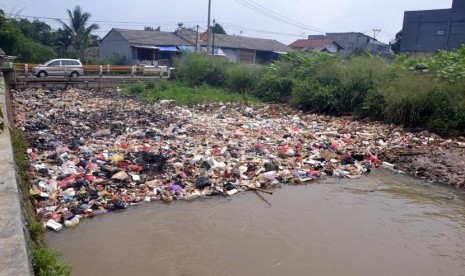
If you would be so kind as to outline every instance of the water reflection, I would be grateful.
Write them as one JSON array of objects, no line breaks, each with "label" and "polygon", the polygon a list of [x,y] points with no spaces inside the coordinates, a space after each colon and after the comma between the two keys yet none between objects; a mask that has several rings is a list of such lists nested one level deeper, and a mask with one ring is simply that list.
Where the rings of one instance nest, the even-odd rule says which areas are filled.
[{"label": "water reflection", "polygon": [[74,275],[315,275],[465,275],[465,226],[465,200],[463,195],[447,188],[429,185],[417,180],[379,171],[372,175],[356,180],[325,179],[316,184],[301,186],[284,186],[272,195],[249,193],[238,194],[232,197],[174,203],[169,206],[158,203],[139,206],[122,213],[101,216],[85,221],[76,229],[68,229],[60,233],[50,233],[47,240],[50,245],[62,251],[63,257],[75,267]]}]

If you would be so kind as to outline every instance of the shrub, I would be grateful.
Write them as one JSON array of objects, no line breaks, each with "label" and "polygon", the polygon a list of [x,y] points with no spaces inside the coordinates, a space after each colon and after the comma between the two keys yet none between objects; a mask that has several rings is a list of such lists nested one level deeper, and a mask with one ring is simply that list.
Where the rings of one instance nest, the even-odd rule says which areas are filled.
[{"label": "shrub", "polygon": [[227,74],[227,84],[228,88],[236,92],[243,93],[247,92],[252,90],[255,84],[258,79],[258,72],[252,69],[236,65],[238,66],[232,66],[228,69]]},{"label": "shrub", "polygon": [[182,58],[176,61],[176,71],[172,77],[189,86],[198,86],[203,84],[207,84],[218,87],[225,86],[227,77],[226,70],[229,65],[228,61],[214,57],[196,54],[194,53],[186,53]]},{"label": "shrub", "polygon": [[35,263],[34,268],[34,274],[40,276],[59,276],[70,275],[72,270],[70,266],[60,263],[60,254],[56,251],[43,247],[33,247],[33,250],[32,250]]},{"label": "shrub", "polygon": [[115,52],[114,52],[109,56],[108,56],[101,58],[92,58],[86,59],[86,63],[91,64],[101,64],[120,65],[125,65],[126,63],[126,57],[125,55],[121,55]]},{"label": "shrub", "polygon": [[279,75],[300,80],[308,80],[309,78],[313,78],[317,69],[326,64],[334,62],[339,62],[341,58],[322,52],[316,52],[309,54],[297,52],[290,52],[285,55],[279,63],[280,70],[275,70]]},{"label": "shrub", "polygon": [[129,92],[132,94],[140,94],[145,91],[144,87],[144,84],[142,82],[138,81],[135,84],[129,87]]},{"label": "shrub", "polygon": [[383,95],[375,89],[370,89],[367,93],[362,105],[357,109],[355,114],[360,117],[369,117],[378,120],[384,120],[386,117],[386,101]]},{"label": "shrub", "polygon": [[254,89],[253,94],[258,98],[265,102],[274,102],[279,103],[288,102],[291,97],[292,93],[293,86],[293,82],[290,78],[279,77],[271,75],[268,75],[261,78]]},{"label": "shrub", "polygon": [[432,114],[425,123],[426,128],[441,135],[446,136],[455,135],[453,136],[465,134],[465,102],[463,84],[458,84],[453,86],[442,86],[441,89],[435,90],[428,96],[428,100],[431,107]]},{"label": "shrub", "polygon": [[390,122],[410,127],[419,127],[423,126],[425,121],[434,113],[434,107],[436,103],[429,97],[435,93],[442,93],[440,82],[437,80],[418,75],[407,75],[398,78],[382,91],[382,92],[387,104],[386,109],[386,119]]},{"label": "shrub", "polygon": [[322,85],[317,82],[307,82],[296,85],[293,92],[292,105],[306,111],[321,113],[340,115],[341,109],[342,104],[336,95],[335,87],[330,86],[326,85]]},{"label": "shrub", "polygon": [[341,63],[337,62],[329,62],[331,63],[322,64],[315,72],[314,76],[315,80],[321,84],[322,85],[337,86],[341,85],[343,74],[343,67]]},{"label": "shrub", "polygon": [[149,82],[145,83],[145,89],[147,89],[151,90],[155,88],[156,87],[156,83],[153,81],[147,81]]},{"label": "shrub", "polygon": [[366,57],[360,56],[356,56],[343,64],[343,71],[341,74],[341,82],[337,90],[338,94],[337,97],[342,101],[344,112],[358,112],[359,109],[363,107],[363,104],[369,92],[373,90],[378,84],[383,83],[386,76],[386,64],[383,59],[375,56],[370,56]]}]

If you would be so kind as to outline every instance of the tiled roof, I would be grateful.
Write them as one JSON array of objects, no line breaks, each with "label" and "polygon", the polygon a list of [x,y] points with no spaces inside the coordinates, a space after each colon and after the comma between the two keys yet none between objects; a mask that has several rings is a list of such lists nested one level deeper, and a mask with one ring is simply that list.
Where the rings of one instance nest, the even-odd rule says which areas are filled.
[{"label": "tiled roof", "polygon": [[[189,30],[183,30],[174,32],[148,31],[138,30],[118,29],[114,28],[112,31],[117,32],[126,40],[131,44],[136,45],[156,45],[191,46],[196,46],[196,33]],[[216,34],[214,36],[214,43],[215,47],[256,50],[280,52],[288,52],[293,50],[282,43],[275,40],[232,35]]]},{"label": "tiled roof", "polygon": [[190,43],[178,36],[171,32],[153,31],[135,30],[121,29],[117,29],[113,28],[112,31],[118,32],[121,36],[131,44],[140,45],[172,45],[181,46],[190,45]]},{"label": "tiled roof", "polygon": [[294,49],[318,49],[323,48],[328,45],[332,43],[335,43],[334,40],[328,39],[310,39],[312,40],[306,39],[301,39],[296,41],[288,46]]},{"label": "tiled roof", "polygon": [[[255,38],[242,36],[230,35],[218,34],[214,34],[214,46],[217,47],[239,49],[259,50],[263,51],[286,52],[292,51],[292,49],[282,43],[275,40],[269,39]],[[181,37],[189,41],[194,45],[196,40],[196,33],[192,31],[186,30],[181,31],[177,31],[176,34]],[[213,46],[213,38],[211,42]],[[206,45],[204,42],[202,45]]]}]

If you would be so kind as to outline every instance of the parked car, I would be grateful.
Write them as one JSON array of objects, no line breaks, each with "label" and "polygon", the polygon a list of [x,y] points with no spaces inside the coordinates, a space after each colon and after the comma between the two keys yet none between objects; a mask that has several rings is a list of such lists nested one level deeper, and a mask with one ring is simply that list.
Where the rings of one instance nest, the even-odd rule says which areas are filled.
[{"label": "parked car", "polygon": [[38,77],[57,76],[61,76],[78,77],[84,74],[82,63],[76,59],[52,59],[43,64],[33,67],[33,73]]}]

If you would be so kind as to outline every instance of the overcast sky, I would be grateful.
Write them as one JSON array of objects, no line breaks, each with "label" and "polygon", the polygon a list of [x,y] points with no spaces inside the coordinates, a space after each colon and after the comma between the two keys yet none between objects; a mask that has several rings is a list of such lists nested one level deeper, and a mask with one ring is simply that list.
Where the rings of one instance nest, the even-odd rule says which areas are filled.
[{"label": "overcast sky", "polygon": [[[451,8],[452,0],[390,0],[386,1],[370,0],[283,0],[211,0],[211,10],[212,18],[222,25],[228,34],[240,35],[254,37],[271,38],[287,44],[311,34],[321,34],[327,32],[359,32],[373,36],[373,29],[381,29],[376,39],[388,43],[402,27],[404,11],[413,10],[444,9]],[[94,33],[102,37],[112,28],[142,29],[146,26],[156,27],[160,26],[162,31],[172,31],[176,29],[178,22],[183,22],[185,27],[194,27],[199,24],[200,30],[205,30],[207,23],[208,0],[180,0],[176,1],[144,0],[121,1],[115,0],[77,0],[73,1],[61,0],[0,0],[0,9],[4,10],[7,15],[32,16],[46,22],[54,28],[58,27],[55,20],[45,18],[56,18],[67,19],[66,9],[72,10],[75,5],[80,5],[83,10],[92,14],[91,21],[100,25],[100,30]]]}]

